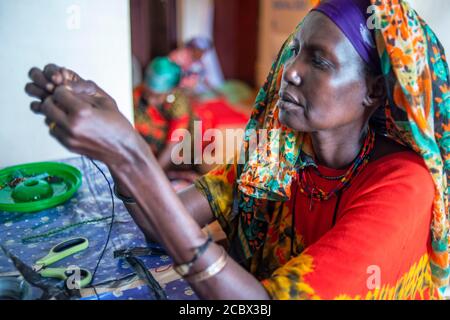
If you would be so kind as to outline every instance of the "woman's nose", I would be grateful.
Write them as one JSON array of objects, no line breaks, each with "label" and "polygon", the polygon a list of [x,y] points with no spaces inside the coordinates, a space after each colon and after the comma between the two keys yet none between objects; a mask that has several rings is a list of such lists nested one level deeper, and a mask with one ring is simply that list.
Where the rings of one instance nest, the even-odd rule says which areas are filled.
[{"label": "woman's nose", "polygon": [[295,61],[292,62],[285,65],[284,73],[283,77],[286,82],[291,85],[296,86],[300,86],[302,82],[302,76],[301,78],[299,67],[297,62]]}]

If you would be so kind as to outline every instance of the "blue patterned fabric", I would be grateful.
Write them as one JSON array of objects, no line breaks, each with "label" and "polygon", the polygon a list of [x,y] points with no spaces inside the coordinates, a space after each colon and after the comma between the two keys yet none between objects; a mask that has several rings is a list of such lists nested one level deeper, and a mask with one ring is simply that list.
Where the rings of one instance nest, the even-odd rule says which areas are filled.
[{"label": "blue patterned fabric", "polygon": [[[62,161],[79,169],[83,174],[83,182],[81,187],[74,197],[63,205],[42,212],[25,214],[0,212],[0,243],[20,259],[31,266],[40,258],[46,255],[53,246],[69,238],[81,236],[88,238],[90,244],[88,249],[52,265],[52,267],[59,267],[75,265],[85,268],[93,272],[105,243],[111,220],[107,219],[96,223],[79,225],[48,237],[26,240],[26,238],[47,233],[52,230],[90,220],[99,219],[111,216],[111,198],[108,186],[103,176],[87,158],[75,158]],[[146,247],[147,243],[144,236],[120,201],[115,200],[115,220],[109,245],[99,267],[93,283],[97,284],[125,278],[135,273],[123,260],[113,258],[113,253],[117,250],[138,247]],[[182,280],[167,284],[166,289],[169,299],[197,299],[195,295],[187,283]],[[106,294],[101,296],[102,299],[152,299],[152,295],[146,286],[129,290],[120,294]],[[148,268],[168,267],[172,262],[168,255],[146,257],[142,258]],[[0,252],[0,274],[15,271],[15,266]],[[104,165],[99,165],[112,183],[112,180],[107,169]]]}]

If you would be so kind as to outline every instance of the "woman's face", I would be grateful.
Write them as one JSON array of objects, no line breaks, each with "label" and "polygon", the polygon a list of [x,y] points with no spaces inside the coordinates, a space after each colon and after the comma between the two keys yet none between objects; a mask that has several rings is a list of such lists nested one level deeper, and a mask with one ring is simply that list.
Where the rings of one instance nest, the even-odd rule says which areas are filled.
[{"label": "woman's face", "polygon": [[305,19],[302,27],[291,44],[291,48],[294,55],[285,65],[280,91],[279,110],[279,115],[281,123],[297,131],[308,132],[326,131],[362,123],[366,110],[362,104],[367,92],[364,69],[364,63],[350,42],[335,24],[324,15],[318,12],[311,12]]}]

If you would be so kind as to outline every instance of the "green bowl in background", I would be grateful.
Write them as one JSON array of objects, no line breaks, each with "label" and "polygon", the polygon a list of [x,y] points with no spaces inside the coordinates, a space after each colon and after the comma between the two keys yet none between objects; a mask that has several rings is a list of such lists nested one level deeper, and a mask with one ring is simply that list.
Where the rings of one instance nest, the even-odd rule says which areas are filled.
[{"label": "green bowl in background", "polygon": [[[63,163],[49,162],[39,162],[14,166],[0,170],[0,211],[28,213],[42,211],[59,205],[70,199],[80,187],[82,182],[82,174],[77,168]],[[9,184],[14,178],[24,176],[25,180],[19,183],[14,187],[10,187]],[[56,179],[51,179],[47,177],[56,177]]]}]

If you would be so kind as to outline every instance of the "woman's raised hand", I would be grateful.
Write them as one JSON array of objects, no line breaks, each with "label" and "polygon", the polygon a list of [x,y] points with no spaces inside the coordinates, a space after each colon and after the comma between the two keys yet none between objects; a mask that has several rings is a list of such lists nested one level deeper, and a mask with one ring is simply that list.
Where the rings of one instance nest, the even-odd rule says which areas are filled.
[{"label": "woman's raised hand", "polygon": [[[108,104],[117,108],[113,99],[109,95],[96,85],[93,81],[85,80],[73,71],[53,64],[49,64],[42,70],[41,69],[34,67],[29,71],[28,75],[32,82],[26,84],[25,90],[31,97],[38,98],[42,102],[50,95],[51,95],[58,86],[64,85],[72,89],[75,93],[90,96],[112,100]],[[36,112],[39,112],[40,103],[36,101],[31,104],[31,109]]]},{"label": "woman's raised hand", "polygon": [[40,100],[31,103],[31,108],[34,112],[45,116],[46,122],[50,129],[50,134],[54,137],[69,150],[104,162],[108,165],[118,165],[130,156],[130,152],[137,152],[140,148],[147,149],[127,119],[120,113],[114,100],[93,82],[84,80],[73,71],[49,64],[42,71],[37,68],[32,68],[29,73],[32,82],[27,84],[25,90],[29,95]]}]

